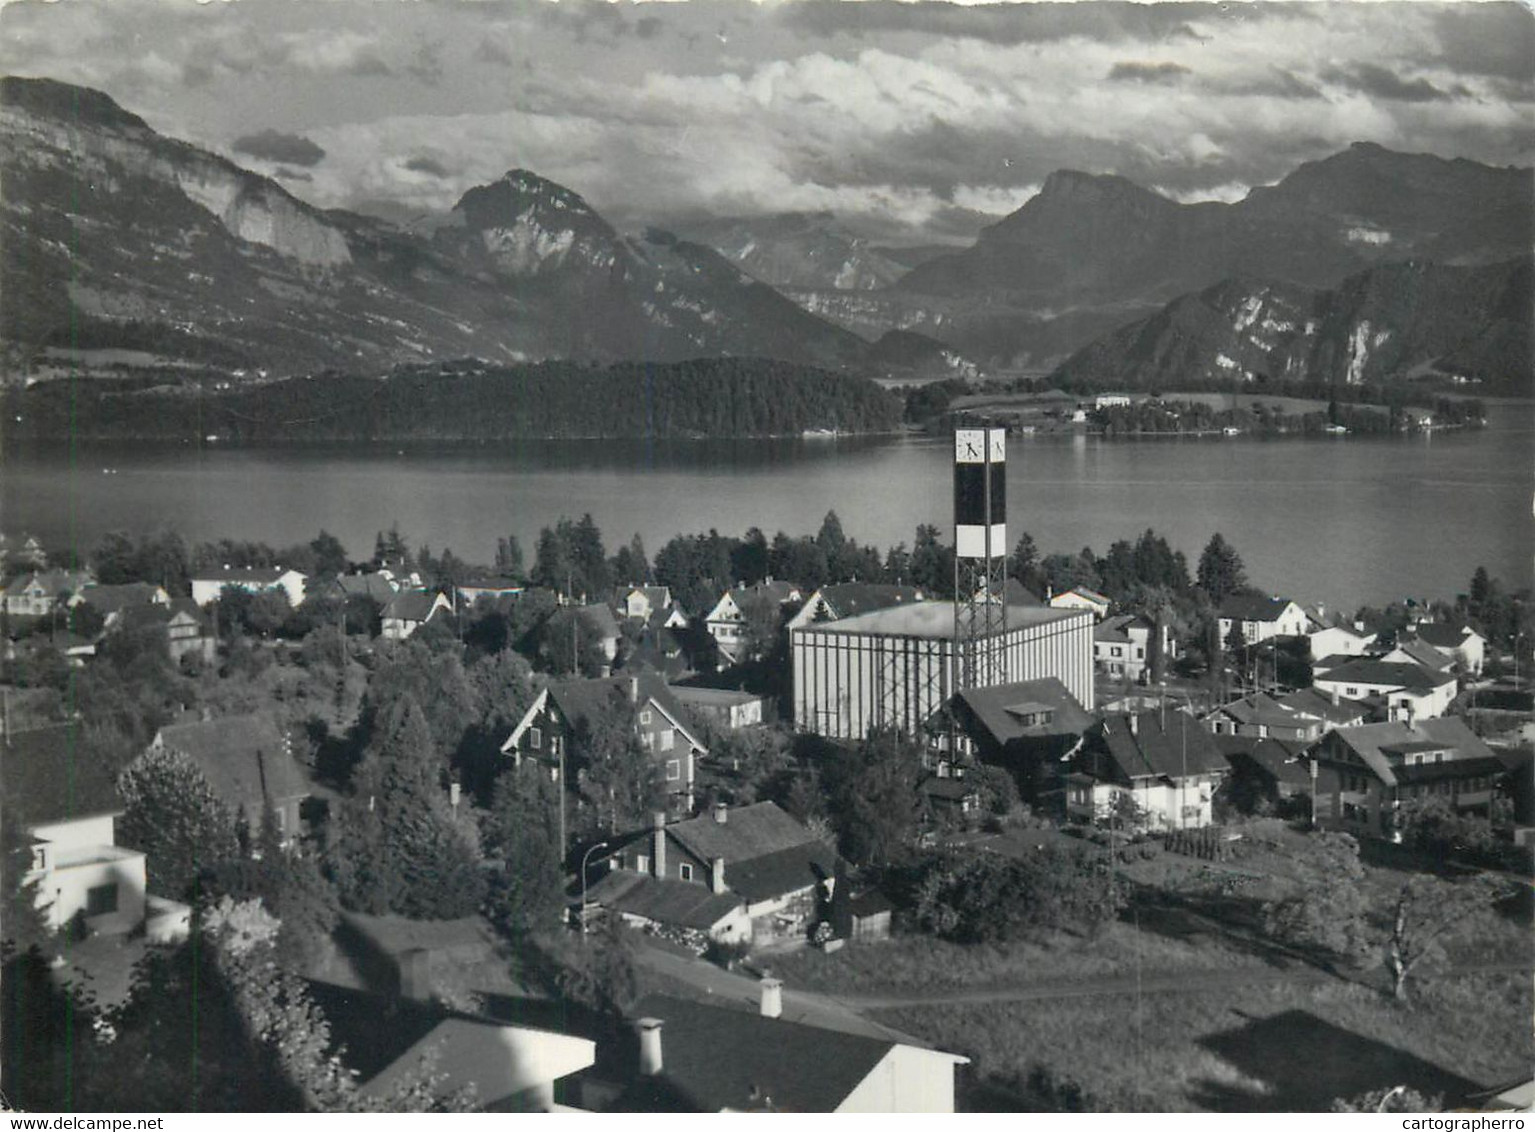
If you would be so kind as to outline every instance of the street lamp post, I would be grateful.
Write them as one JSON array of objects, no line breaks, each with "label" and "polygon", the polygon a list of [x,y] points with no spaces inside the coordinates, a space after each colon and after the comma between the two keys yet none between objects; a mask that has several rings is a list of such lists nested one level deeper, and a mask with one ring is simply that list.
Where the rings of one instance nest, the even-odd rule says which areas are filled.
[{"label": "street lamp post", "polygon": [[581,866],[581,889],[582,893],[580,910],[581,932],[583,936],[587,933],[587,867],[590,856],[594,851],[607,847],[607,842],[598,842],[589,848],[583,855]]}]

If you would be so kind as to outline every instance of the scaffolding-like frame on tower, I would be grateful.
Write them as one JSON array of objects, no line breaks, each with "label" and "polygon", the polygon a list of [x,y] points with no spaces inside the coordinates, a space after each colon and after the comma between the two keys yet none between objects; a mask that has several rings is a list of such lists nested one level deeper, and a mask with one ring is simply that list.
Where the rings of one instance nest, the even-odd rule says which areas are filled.
[{"label": "scaffolding-like frame on tower", "polygon": [[987,687],[1002,681],[1000,650],[1007,627],[1006,578],[1007,546],[993,546],[993,465],[1005,463],[1005,449],[995,461],[990,441],[992,433],[1004,431],[988,419],[956,421],[956,468],[958,464],[957,445],[961,430],[980,430],[985,439],[982,476],[983,492],[983,554],[980,558],[961,554],[960,537],[961,517],[956,499],[955,520],[955,685],[950,694],[972,688]]}]

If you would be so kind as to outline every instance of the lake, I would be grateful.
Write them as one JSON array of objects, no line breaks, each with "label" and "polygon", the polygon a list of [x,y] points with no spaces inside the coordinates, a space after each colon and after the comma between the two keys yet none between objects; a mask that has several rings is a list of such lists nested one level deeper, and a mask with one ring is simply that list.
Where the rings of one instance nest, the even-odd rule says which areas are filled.
[{"label": "lake", "polygon": [[[531,560],[538,530],[563,515],[593,514],[612,552],[638,531],[652,555],[672,534],[716,530],[737,536],[754,524],[767,532],[814,533],[828,509],[836,509],[849,536],[884,547],[911,539],[919,522],[950,530],[950,445],[945,439],[902,437],[742,441],[509,441],[502,445],[299,447],[99,443],[12,445],[0,462],[0,529],[86,550],[107,530],[143,531],[171,525],[192,542],[227,536],[284,545],[311,538],[322,527],[337,535],[355,558],[371,554],[375,533],[396,523],[410,541],[489,563],[498,537],[515,533]],[[1478,564],[1515,586],[1531,584],[1535,423],[1528,403],[1493,404],[1486,431],[1375,438],[1102,439],[1083,435],[1011,438],[1008,451],[1010,538],[1028,529],[1043,554],[1091,547],[1101,556],[1111,542],[1154,527],[1194,562],[1211,533],[1219,530],[1241,553],[1252,581],[1271,591],[1340,608],[1462,592]]]}]

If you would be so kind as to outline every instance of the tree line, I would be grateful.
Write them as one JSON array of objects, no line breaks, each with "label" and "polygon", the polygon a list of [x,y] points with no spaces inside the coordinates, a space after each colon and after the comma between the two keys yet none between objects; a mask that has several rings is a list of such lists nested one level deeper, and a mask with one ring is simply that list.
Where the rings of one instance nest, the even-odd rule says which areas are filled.
[{"label": "tree line", "polygon": [[900,424],[901,402],[867,379],[769,359],[711,358],[665,364],[625,363],[602,367],[564,360],[502,368],[470,361],[399,368],[380,378],[332,372],[281,381],[235,385],[193,378],[171,386],[149,379],[44,382],[4,394],[6,430],[28,436],[201,440],[208,435],[239,442],[306,441],[499,440],[509,438],[659,438],[785,436],[819,428],[855,433],[891,430]]}]

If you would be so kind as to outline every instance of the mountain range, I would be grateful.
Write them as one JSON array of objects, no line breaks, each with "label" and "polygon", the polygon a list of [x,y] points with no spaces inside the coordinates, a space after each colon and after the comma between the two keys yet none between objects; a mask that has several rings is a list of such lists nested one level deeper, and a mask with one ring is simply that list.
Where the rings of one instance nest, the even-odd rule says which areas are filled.
[{"label": "mountain range", "polygon": [[1029,201],[962,248],[883,248],[867,242],[826,213],[697,220],[683,237],[659,230],[620,234],[575,191],[521,169],[465,192],[449,215],[420,228],[306,204],[272,181],[196,146],[160,135],[102,93],[45,79],[0,79],[0,341],[8,372],[43,377],[86,363],[209,365],[234,373],[380,372],[401,364],[472,356],[501,365],[557,358],[604,362],[746,355],[876,374],[950,374],[982,367],[1022,369],[1104,384],[1171,387],[1181,378],[1305,376],[1330,380],[1389,380],[1439,366],[1503,392],[1530,390],[1530,249],[1535,243],[1535,195],[1530,172],[1356,145],[1230,203],[1181,204],[1120,177],[1060,170]]}]

